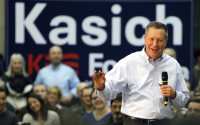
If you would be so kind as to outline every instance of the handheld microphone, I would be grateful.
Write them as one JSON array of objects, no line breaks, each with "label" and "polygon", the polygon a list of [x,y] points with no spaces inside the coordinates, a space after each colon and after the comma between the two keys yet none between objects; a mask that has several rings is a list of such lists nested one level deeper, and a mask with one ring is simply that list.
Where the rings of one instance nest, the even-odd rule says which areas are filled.
[{"label": "handheld microphone", "polygon": [[[166,72],[162,72],[162,81],[163,85],[167,85],[168,83],[168,73]],[[168,97],[164,97],[164,103],[166,107],[168,103]]]}]

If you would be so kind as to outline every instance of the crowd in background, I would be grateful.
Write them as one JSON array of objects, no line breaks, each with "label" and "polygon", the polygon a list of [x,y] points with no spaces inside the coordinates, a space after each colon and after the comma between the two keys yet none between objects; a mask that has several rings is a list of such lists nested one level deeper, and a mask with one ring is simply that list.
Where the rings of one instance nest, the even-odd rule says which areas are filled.
[{"label": "crowd in background", "polygon": [[[49,55],[51,62],[51,64],[43,68],[39,71],[35,80],[32,80],[26,71],[25,66],[25,61],[22,55],[18,53],[12,54],[7,70],[4,72],[3,58],[0,58],[0,96],[0,125],[3,123],[7,125],[15,125],[19,124],[26,125],[123,125],[123,115],[120,111],[122,103],[122,93],[119,94],[116,99],[109,102],[104,101],[96,95],[93,85],[89,85],[89,83],[81,82],[72,68],[63,64],[62,61],[62,50],[59,46],[54,46],[49,49]],[[175,118],[173,120],[172,124],[188,124],[187,122],[193,123],[194,125],[198,122],[196,118],[200,117],[200,51],[196,51],[195,54],[196,64],[194,67],[194,71],[193,75],[194,79],[192,83],[190,80],[190,71],[186,67],[182,66],[183,75],[189,90],[191,99],[185,107],[181,109],[174,109]],[[172,48],[166,48],[164,52],[176,59],[176,51]]]}]

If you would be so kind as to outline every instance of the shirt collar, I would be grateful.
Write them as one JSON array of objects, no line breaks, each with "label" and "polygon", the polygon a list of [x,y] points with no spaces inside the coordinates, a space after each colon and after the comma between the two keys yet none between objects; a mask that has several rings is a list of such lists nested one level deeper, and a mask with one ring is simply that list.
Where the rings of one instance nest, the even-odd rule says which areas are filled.
[{"label": "shirt collar", "polygon": [[[142,50],[142,55],[147,63],[150,63],[152,59],[146,54],[145,50],[145,48],[146,50],[145,45]],[[165,54],[163,52],[161,56],[161,57],[156,60],[159,61],[160,61],[164,58]]]},{"label": "shirt collar", "polygon": [[52,70],[56,70],[60,68],[62,64],[61,62],[57,67],[53,67],[52,63],[50,66]]}]

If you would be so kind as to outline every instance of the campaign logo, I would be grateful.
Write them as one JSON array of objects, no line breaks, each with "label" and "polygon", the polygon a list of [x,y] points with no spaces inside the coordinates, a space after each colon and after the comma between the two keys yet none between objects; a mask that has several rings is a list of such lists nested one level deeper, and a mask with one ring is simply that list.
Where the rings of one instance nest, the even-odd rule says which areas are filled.
[{"label": "campaign logo", "polygon": [[[28,72],[31,76],[32,75],[34,70],[37,72],[39,72],[41,65],[38,65],[42,62],[44,62],[43,65],[44,63],[43,67],[48,65],[50,64],[50,60],[49,55],[42,54],[38,54],[35,58],[34,55],[35,54],[28,54]],[[67,54],[63,54],[62,60],[63,64],[67,65],[73,68],[78,76],[79,72],[79,55],[75,53],[65,53]]]}]

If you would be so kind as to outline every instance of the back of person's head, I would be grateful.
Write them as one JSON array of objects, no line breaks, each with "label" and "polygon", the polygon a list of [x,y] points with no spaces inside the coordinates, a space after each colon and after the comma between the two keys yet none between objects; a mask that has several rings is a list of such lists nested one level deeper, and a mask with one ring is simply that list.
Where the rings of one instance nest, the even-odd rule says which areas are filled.
[{"label": "back of person's head", "polygon": [[34,93],[31,93],[27,98],[27,112],[31,114],[35,120],[39,120],[38,119],[37,113],[31,110],[29,100],[31,98],[37,99],[35,100],[39,101],[40,105],[41,105],[40,110],[43,117],[43,120],[47,120],[47,109],[43,99],[38,95]]},{"label": "back of person's head", "polygon": [[5,74],[9,77],[13,76],[14,74],[12,67],[15,62],[14,62],[17,58],[20,62],[21,64],[22,62],[22,68],[20,72],[19,73],[24,76],[28,76],[28,75],[25,69],[25,62],[24,58],[21,54],[17,53],[15,53],[11,55],[10,60],[10,61],[7,72]]},{"label": "back of person's head", "polygon": [[168,55],[174,58],[175,60],[176,58],[176,53],[175,49],[171,48],[165,48],[163,52]]},{"label": "back of person's head", "polygon": [[165,37],[167,41],[168,39],[168,30],[166,26],[166,25],[163,24],[163,23],[155,21],[153,21],[149,23],[145,29],[145,36],[150,28],[163,29],[165,30]]},{"label": "back of person's head", "polygon": [[[177,55],[175,49],[171,48],[165,48],[163,52],[168,55],[174,58],[175,59],[177,59]],[[182,69],[182,74],[185,80],[189,81],[189,69],[187,67],[183,66],[181,67]]]}]

